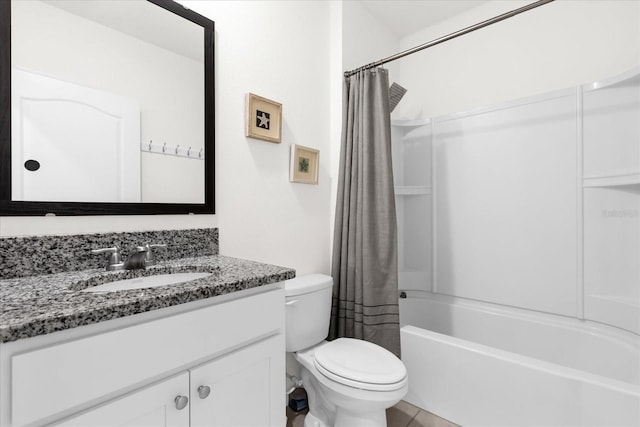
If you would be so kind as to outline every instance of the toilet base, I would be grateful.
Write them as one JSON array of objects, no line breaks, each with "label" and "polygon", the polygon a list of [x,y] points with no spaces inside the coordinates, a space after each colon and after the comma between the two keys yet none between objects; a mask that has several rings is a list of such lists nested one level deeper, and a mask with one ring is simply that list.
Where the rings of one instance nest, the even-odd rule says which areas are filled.
[{"label": "toilet base", "polygon": [[334,421],[337,410],[336,406],[328,400],[324,393],[324,391],[320,386],[317,381],[306,368],[302,367],[301,371],[303,383],[307,392],[308,398],[309,411],[305,417],[304,427],[334,427]]},{"label": "toilet base", "polygon": [[334,427],[387,427],[386,416],[386,410],[376,410],[366,413],[359,413],[355,414],[350,412],[344,408],[338,408],[336,415]]},{"label": "toilet base", "polygon": [[332,426],[328,426],[316,417],[311,413],[307,413],[304,420],[304,427],[330,427]]}]

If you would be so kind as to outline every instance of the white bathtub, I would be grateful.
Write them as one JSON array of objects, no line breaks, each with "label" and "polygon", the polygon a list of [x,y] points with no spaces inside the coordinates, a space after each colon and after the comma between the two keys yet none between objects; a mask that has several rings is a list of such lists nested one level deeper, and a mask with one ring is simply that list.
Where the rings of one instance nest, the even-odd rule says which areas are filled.
[{"label": "white bathtub", "polygon": [[410,298],[400,299],[402,359],[409,373],[409,392],[405,400],[463,426],[640,426],[640,336],[591,322],[421,292],[408,292]]}]

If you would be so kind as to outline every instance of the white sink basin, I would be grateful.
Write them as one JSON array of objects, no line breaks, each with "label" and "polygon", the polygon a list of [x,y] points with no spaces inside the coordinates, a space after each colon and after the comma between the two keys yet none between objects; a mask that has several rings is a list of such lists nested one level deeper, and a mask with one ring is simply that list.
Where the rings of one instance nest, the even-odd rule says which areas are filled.
[{"label": "white sink basin", "polygon": [[87,288],[82,290],[82,292],[109,292],[147,288],[152,288],[169,285],[182,283],[210,276],[213,273],[203,272],[189,272],[185,273],[176,273],[156,275],[142,277],[122,280],[107,283],[100,285]]}]

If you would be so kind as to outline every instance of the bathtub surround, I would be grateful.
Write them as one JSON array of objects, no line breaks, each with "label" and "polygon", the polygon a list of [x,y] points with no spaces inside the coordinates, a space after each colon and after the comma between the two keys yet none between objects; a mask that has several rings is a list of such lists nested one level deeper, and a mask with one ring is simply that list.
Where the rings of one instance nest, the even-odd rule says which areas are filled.
[{"label": "bathtub surround", "polygon": [[398,301],[397,234],[393,176],[391,162],[391,142],[388,71],[379,67],[373,70],[366,70],[345,78],[343,89],[343,127],[334,236],[332,271],[334,282],[330,334],[330,338],[349,337],[364,339],[382,346],[396,354],[400,355]]},{"label": "bathtub surround", "polygon": [[[400,154],[397,180],[406,179],[399,188],[400,288],[406,296],[401,303],[401,335],[403,358],[413,382],[406,400],[463,425],[521,425],[522,420],[535,425],[639,425],[640,403],[640,349],[638,300],[640,223],[633,211],[639,206],[638,119],[640,108],[640,69],[636,68],[621,75],[580,86],[422,121],[395,121],[396,128],[406,128],[393,143]],[[504,401],[518,402],[517,411],[506,411]],[[608,215],[610,206],[625,215]]]},{"label": "bathtub surround", "polygon": [[105,255],[93,255],[90,249],[95,249],[119,246],[125,259],[136,247],[146,243],[167,244],[167,249],[154,250],[154,256],[159,262],[189,257],[218,255],[218,228],[201,228],[203,229],[169,230],[119,233],[89,234],[62,236],[47,236],[0,238],[0,279],[4,279],[103,268],[108,260]]},{"label": "bathtub surround", "polygon": [[640,163],[638,159],[640,132],[637,121],[640,113],[640,67],[619,75],[575,87],[425,120],[393,121],[394,171],[397,185],[400,253],[399,262],[400,273],[399,288],[403,291],[431,292],[601,322],[636,334],[640,333],[640,310],[638,305],[640,222],[634,213],[640,205]]}]

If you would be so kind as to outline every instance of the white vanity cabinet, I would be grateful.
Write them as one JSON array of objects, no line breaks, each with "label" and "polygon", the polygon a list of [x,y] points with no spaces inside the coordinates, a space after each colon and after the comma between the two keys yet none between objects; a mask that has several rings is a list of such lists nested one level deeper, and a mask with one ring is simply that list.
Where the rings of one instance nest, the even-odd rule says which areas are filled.
[{"label": "white vanity cabinet", "polygon": [[[62,422],[53,424],[56,426],[73,427],[104,426],[137,427],[149,426],[184,427],[189,427],[189,411],[188,400],[185,407],[180,410],[176,407],[176,398],[188,397],[189,379],[188,372],[149,386],[118,399]],[[171,396],[175,396],[172,402]]]},{"label": "white vanity cabinet", "polygon": [[282,375],[273,371],[271,367],[281,355],[280,339],[269,338],[213,360],[169,379],[156,383],[92,410],[54,425],[64,427],[108,426],[135,427],[178,427],[199,426],[204,427],[261,426],[278,425],[278,412],[282,412],[281,406],[277,406],[277,413],[271,409],[271,388],[274,375]]},{"label": "white vanity cabinet", "polygon": [[[191,427],[233,427],[277,425],[284,427],[286,420],[279,424],[278,417],[274,417],[270,401],[272,382],[283,378],[283,373],[279,373],[279,377],[274,379],[272,365],[283,355],[280,340],[269,339],[241,349],[227,356],[209,362],[190,370],[191,389],[190,393]],[[282,405],[277,407],[278,415],[285,413]],[[278,396],[283,393],[280,389]]]},{"label": "white vanity cabinet", "polygon": [[51,425],[87,427],[96,426],[280,426],[285,424],[285,398],[284,290],[277,284],[145,313],[0,345],[0,371],[2,378],[0,393],[0,426],[5,427]]}]

